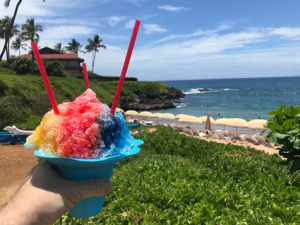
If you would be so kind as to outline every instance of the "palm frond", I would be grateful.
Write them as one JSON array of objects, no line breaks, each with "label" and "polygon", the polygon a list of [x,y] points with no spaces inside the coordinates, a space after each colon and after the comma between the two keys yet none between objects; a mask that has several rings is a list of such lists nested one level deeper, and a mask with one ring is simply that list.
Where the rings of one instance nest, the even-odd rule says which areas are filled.
[{"label": "palm frond", "polygon": [[5,0],[4,5],[4,7],[8,8],[10,4],[10,0]]}]

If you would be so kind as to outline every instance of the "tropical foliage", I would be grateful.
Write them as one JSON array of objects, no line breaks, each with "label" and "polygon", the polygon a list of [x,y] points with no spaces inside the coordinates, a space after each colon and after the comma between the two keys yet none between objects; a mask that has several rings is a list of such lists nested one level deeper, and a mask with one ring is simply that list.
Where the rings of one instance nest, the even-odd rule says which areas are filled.
[{"label": "tropical foliage", "polygon": [[1,20],[0,21],[0,39],[4,39],[6,44],[5,46],[6,52],[7,61],[8,69],[10,66],[10,39],[14,36],[20,33],[21,32],[17,29],[18,27],[18,25],[14,25],[10,30],[11,18],[7,16],[6,16]]},{"label": "tropical foliage", "polygon": [[[35,19],[33,18],[29,18],[31,19],[27,19],[25,24],[22,25],[22,31],[21,36],[24,41],[36,42],[40,37],[38,33],[43,31],[43,29],[41,25],[36,25],[35,23]],[[32,51],[31,73],[32,76],[34,73],[34,54]]]},{"label": "tropical foliage", "polygon": [[68,44],[65,48],[68,52],[75,53],[81,52],[84,53],[86,53],[82,50],[80,49],[84,46],[82,45],[74,39],[72,39],[70,43],[69,41]]},{"label": "tropical foliage", "polygon": [[17,37],[15,40],[15,41],[12,42],[12,44],[11,48],[15,50],[15,51],[19,51],[19,56],[20,54],[20,50],[22,49],[26,51],[27,49],[23,46],[27,46],[27,45],[25,42],[24,44],[22,43],[23,41],[21,37]]},{"label": "tropical foliage", "polygon": [[151,133],[142,133],[135,135],[135,138],[144,140],[145,144],[141,146],[141,152],[116,164],[111,180],[115,183],[113,191],[106,196],[102,212],[98,215],[87,219],[77,219],[67,214],[54,224],[162,224],[209,224],[213,225],[220,224],[273,224],[298,224],[300,220],[299,212],[300,208],[299,190],[299,172],[289,176],[288,170],[277,163],[282,159],[277,155],[270,155],[254,149],[228,144],[227,145],[198,139],[179,134],[166,127],[156,127],[158,131]]},{"label": "tropical foliage", "polygon": [[62,43],[58,43],[54,46],[54,50],[58,51],[62,53],[63,53],[67,52],[65,51],[65,47],[62,47]]},{"label": "tropical foliage", "polygon": [[106,49],[106,46],[101,44],[102,40],[103,39],[100,39],[99,35],[95,35],[93,39],[93,40],[89,38],[88,40],[89,44],[85,46],[86,51],[88,52],[92,52],[92,73],[94,73],[94,66],[96,57],[96,53],[99,52],[99,48],[103,48]]},{"label": "tropical foliage", "polygon": [[283,157],[287,159],[287,161],[281,162],[282,164],[289,165],[290,172],[293,173],[300,169],[300,112],[300,108],[295,106],[288,107],[284,105],[274,111],[269,112],[268,114],[273,116],[268,122],[266,127],[273,131],[269,133],[267,137],[271,142],[276,142],[283,146],[279,150],[279,154]]}]

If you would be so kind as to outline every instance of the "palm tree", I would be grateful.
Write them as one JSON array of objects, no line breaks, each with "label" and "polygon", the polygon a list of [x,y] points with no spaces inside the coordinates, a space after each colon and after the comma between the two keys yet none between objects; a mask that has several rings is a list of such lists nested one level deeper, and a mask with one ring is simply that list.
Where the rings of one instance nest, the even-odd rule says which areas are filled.
[{"label": "palm tree", "polygon": [[86,48],[87,52],[92,52],[92,74],[94,70],[94,66],[96,57],[96,53],[100,51],[99,50],[98,48],[102,48],[106,49],[106,46],[101,44],[102,40],[103,39],[100,39],[99,35],[95,35],[93,40],[89,38],[88,41],[89,43],[86,47],[85,45],[85,50]]},{"label": "palm tree", "polygon": [[85,54],[85,51],[81,50],[79,49],[81,49],[83,45],[82,45],[74,39],[72,39],[70,43],[69,41],[68,46],[65,47],[65,49],[69,52],[76,53],[81,52]]},{"label": "palm tree", "polygon": [[[8,31],[9,31],[9,34],[12,29],[14,24],[14,23],[18,10],[19,7],[22,2],[22,0],[19,0],[15,8],[15,10],[12,18],[10,23]],[[4,45],[3,49],[0,55],[0,63],[1,61],[7,46],[7,42],[10,40],[6,39]],[[5,8],[8,8],[10,4],[11,0],[5,0],[4,3]],[[46,0],[42,0],[44,1]]]},{"label": "palm tree", "polygon": [[65,47],[62,47],[62,43],[58,43],[54,46],[54,50],[58,51],[62,53],[65,53]]},{"label": "palm tree", "polygon": [[26,51],[27,49],[23,46],[27,46],[28,45],[24,43],[24,44],[22,43],[23,41],[21,37],[20,36],[16,38],[15,41],[12,42],[12,44],[11,48],[15,50],[16,51],[18,51],[19,49],[19,57],[20,55],[20,51],[21,48]]},{"label": "palm tree", "polygon": [[[25,24],[22,25],[22,33],[21,35],[23,40],[25,41],[29,41],[34,42],[39,39],[39,36],[37,32],[42,32],[43,30],[42,26],[40,25],[36,25],[35,23],[35,19],[33,18],[29,18],[31,19],[27,19]],[[35,74],[34,73],[34,54],[32,51],[32,62],[31,75]]]},{"label": "palm tree", "polygon": [[0,37],[1,39],[5,39],[6,44],[5,49],[6,49],[7,61],[7,65],[9,69],[10,63],[10,51],[9,53],[10,47],[10,39],[15,35],[20,33],[21,32],[17,29],[18,25],[14,25],[10,31],[9,33],[9,26],[11,22],[11,18],[9,16],[5,16],[4,19],[0,20]]}]

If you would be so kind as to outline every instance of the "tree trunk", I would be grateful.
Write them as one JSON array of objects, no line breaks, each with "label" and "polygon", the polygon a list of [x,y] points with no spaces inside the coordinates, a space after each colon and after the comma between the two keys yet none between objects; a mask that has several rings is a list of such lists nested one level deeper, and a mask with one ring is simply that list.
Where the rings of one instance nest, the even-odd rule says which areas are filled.
[{"label": "tree trunk", "polygon": [[92,68],[92,74],[94,74],[94,64],[96,52],[96,50],[93,55]]},{"label": "tree trunk", "polygon": [[[19,0],[19,1],[16,6],[13,17],[12,17],[10,25],[8,30],[8,34],[10,34],[15,20],[18,10],[19,7],[22,2],[22,0]],[[0,62],[1,62],[6,48],[7,42],[7,41],[6,39],[4,46],[4,47],[1,53],[0,58]]]},{"label": "tree trunk", "polygon": [[10,39],[8,36],[7,49],[7,67],[10,68],[10,44],[9,39]]},{"label": "tree trunk", "polygon": [[34,75],[34,53],[32,49],[32,60],[31,71],[31,75]]},{"label": "tree trunk", "polygon": [[20,50],[21,46],[19,49],[19,57],[20,55]]}]

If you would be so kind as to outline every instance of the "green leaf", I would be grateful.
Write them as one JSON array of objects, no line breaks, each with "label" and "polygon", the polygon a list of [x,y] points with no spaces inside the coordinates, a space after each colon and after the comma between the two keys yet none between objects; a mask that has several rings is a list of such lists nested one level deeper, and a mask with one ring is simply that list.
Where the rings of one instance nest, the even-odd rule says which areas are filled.
[{"label": "green leaf", "polygon": [[294,142],[293,147],[296,149],[300,149],[300,139],[298,139]]},{"label": "green leaf", "polygon": [[278,133],[276,132],[274,132],[272,133],[273,137],[274,137],[278,139],[284,139],[289,137],[291,135]]},{"label": "green leaf", "polygon": [[286,120],[283,124],[283,127],[286,129],[288,129],[292,127],[293,125],[294,120],[292,119],[288,119],[290,120]]},{"label": "green leaf", "polygon": [[300,158],[297,159],[291,164],[290,169],[289,167],[291,173],[293,173],[297,171],[298,169],[299,171],[300,162]]},{"label": "green leaf", "polygon": [[271,180],[275,182],[275,181],[279,180],[279,178],[275,173],[271,173],[270,175],[269,173],[269,178],[270,176]]},{"label": "green leaf", "polygon": [[270,179],[270,177],[265,174],[259,174],[259,179],[267,181],[271,180]]},{"label": "green leaf", "polygon": [[272,131],[278,131],[280,132],[284,129],[282,127],[277,124],[272,124],[269,126]]},{"label": "green leaf", "polygon": [[276,115],[278,113],[276,111],[272,111],[267,114],[269,115]]},{"label": "green leaf", "polygon": [[289,107],[285,107],[284,110],[285,115],[290,116],[292,111],[293,110]]}]

